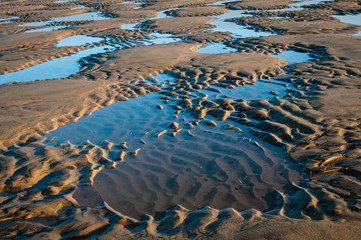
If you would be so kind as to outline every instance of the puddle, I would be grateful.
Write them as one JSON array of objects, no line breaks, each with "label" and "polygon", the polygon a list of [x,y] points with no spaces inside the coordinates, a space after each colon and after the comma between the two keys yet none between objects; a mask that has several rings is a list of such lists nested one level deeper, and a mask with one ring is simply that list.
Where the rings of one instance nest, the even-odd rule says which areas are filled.
[{"label": "puddle", "polygon": [[78,0],[57,0],[56,3],[64,3],[71,2],[75,2]]},{"label": "puddle", "polygon": [[287,61],[291,64],[300,63],[306,62],[312,59],[308,53],[303,53],[297,52],[290,50],[289,51],[285,51],[280,53],[280,54],[275,55],[271,55],[271,56],[282,59]]},{"label": "puddle", "polygon": [[312,5],[320,4],[321,3],[326,2],[330,2],[335,0],[295,0],[300,2],[296,3],[292,3],[288,5],[290,7],[288,8],[295,9],[299,9],[303,10],[303,6]]},{"label": "puddle", "polygon": [[294,3],[289,4],[287,8],[281,9],[271,10],[267,10],[265,11],[274,12],[291,11],[301,11],[305,9],[304,6],[310,5],[314,5],[319,4],[325,2],[330,2],[335,0],[294,0],[300,2]]},{"label": "puddle", "polygon": [[6,18],[0,19],[0,24],[5,24],[15,22],[13,21],[17,19],[20,17],[8,17],[10,18]]},{"label": "puddle", "polygon": [[71,21],[96,21],[110,19],[110,18],[103,15],[102,13],[98,12],[89,12],[87,13],[81,14],[68,16],[64,17],[60,17],[51,19],[50,21],[54,22]]},{"label": "puddle", "polygon": [[68,16],[64,17],[53,18],[53,19],[46,21],[37,22],[33,22],[21,25],[19,26],[28,27],[41,27],[54,24],[55,23],[62,22],[81,21],[96,21],[109,19],[111,18],[103,16],[100,12],[89,12],[87,13],[81,14]]},{"label": "puddle", "polygon": [[82,5],[79,5],[79,6],[71,8],[71,10],[85,9],[86,9],[90,8]]},{"label": "puddle", "polygon": [[361,31],[360,31],[357,33],[352,35],[355,36],[360,36],[361,38]]},{"label": "puddle", "polygon": [[57,45],[57,47],[74,46],[81,46],[87,44],[91,44],[98,43],[104,40],[103,38],[98,37],[94,37],[83,35],[75,35],[77,36],[73,36],[63,39],[61,39]]},{"label": "puddle", "polygon": [[[54,137],[58,137],[51,145],[69,141],[75,144],[88,140],[95,144],[100,144],[102,141],[107,140],[117,144],[124,142],[127,142],[130,147],[137,148],[144,145],[138,142],[144,135],[147,131],[150,135],[154,136],[160,128],[165,127],[164,122],[168,123],[167,119],[172,119],[174,110],[170,108],[160,110],[155,107],[159,104],[164,105],[163,101],[159,99],[160,95],[158,94],[149,94],[136,98],[130,98],[129,101],[116,103],[95,112],[90,117],[84,118],[75,123],[66,125],[53,132],[49,133],[47,137],[50,139]],[[154,114],[159,112],[158,122],[150,125],[148,124],[150,120],[156,121],[154,118]],[[128,119],[131,114],[132,120]]]},{"label": "puddle", "polygon": [[175,81],[177,79],[173,77],[166,74],[160,74],[155,76],[154,76],[150,78],[145,79],[144,81],[151,83],[152,85],[157,84],[155,85],[160,85],[164,83],[171,83]]},{"label": "puddle", "polygon": [[143,22],[156,19],[166,18],[170,18],[173,16],[169,16],[164,12],[180,9],[178,8],[174,8],[172,9],[168,9],[161,11],[157,12],[157,16],[140,21],[135,23],[124,24],[119,28],[126,30],[135,31],[137,30],[137,26],[142,24]]},{"label": "puddle", "polygon": [[[57,138],[49,144],[54,145],[68,141],[74,144],[78,144],[84,141],[88,140],[95,144],[99,144],[105,140],[118,144],[123,142],[127,142],[135,148],[141,147],[143,143],[139,143],[139,139],[144,138],[145,134],[149,135],[154,137],[156,133],[163,129],[167,129],[168,123],[174,121],[179,122],[181,119],[174,119],[175,114],[175,110],[167,105],[165,100],[160,99],[163,95],[156,93],[151,93],[137,98],[131,98],[127,101],[119,102],[106,107],[95,112],[91,116],[79,120],[78,122],[66,125],[47,135],[48,140],[55,137]],[[251,100],[273,99],[277,95],[282,98],[286,93],[288,87],[284,82],[273,80],[260,80],[255,83],[229,89],[213,85],[206,89],[199,90],[195,93],[197,98],[202,97],[207,94],[209,100],[215,100],[221,97],[227,97],[236,100],[242,99]],[[177,79],[164,73],[144,80],[144,82],[148,82],[153,85],[157,85],[170,84]],[[165,108],[161,110],[156,107],[161,105]],[[155,123],[150,123],[152,118]],[[156,117],[151,115],[158,115]]]},{"label": "puddle", "polygon": [[[243,86],[229,89],[213,85],[206,89],[198,90],[199,93],[208,95],[207,99],[214,101],[219,98],[230,98],[234,100],[238,100],[242,99],[247,100],[264,100],[264,99],[268,100],[272,99],[276,96],[281,97],[281,98],[285,96],[287,92],[285,91],[289,88],[284,83],[274,80],[260,80],[251,85],[252,84],[247,84]],[[201,97],[203,96],[197,94]]]},{"label": "puddle", "polygon": [[0,22],[12,20],[18,19],[20,17],[10,17],[6,18],[0,19]]},{"label": "puddle", "polygon": [[142,1],[128,1],[119,3],[120,4],[143,4],[146,2]]},{"label": "puddle", "polygon": [[214,3],[208,4],[206,5],[209,6],[222,6],[224,4],[232,2],[237,2],[237,0],[227,0],[225,1],[219,1]]},{"label": "puddle", "polygon": [[[208,115],[205,120],[211,120],[217,122],[217,127],[206,126],[203,121],[193,129],[188,129],[189,123],[195,120],[184,111],[175,118],[175,110],[162,99],[160,93],[153,93],[123,102],[119,102],[95,112],[91,116],[81,119],[77,123],[68,124],[49,134],[47,139],[57,138],[48,144],[54,145],[68,141],[74,144],[78,144],[87,140],[98,145],[105,140],[112,142],[117,146],[121,146],[125,141],[127,148],[123,151],[131,151],[142,148],[136,157],[127,156],[125,162],[120,164],[114,169],[101,171],[94,180],[94,188],[107,203],[113,208],[128,216],[137,217],[145,213],[154,215],[158,211],[163,211],[176,204],[180,204],[190,209],[196,209],[207,205],[217,208],[233,207],[239,211],[253,207],[262,210],[274,207],[276,196],[273,189],[281,189],[291,180],[297,182],[300,175],[296,166],[286,165],[286,158],[280,150],[259,140],[254,145],[254,137],[247,132],[247,127],[231,122],[221,122]],[[182,130],[174,137],[170,136],[173,130],[168,126],[175,121]],[[164,74],[154,77],[160,84],[174,79]],[[76,195],[76,199],[82,202],[82,196],[91,201],[92,197],[80,190]],[[229,124],[245,131],[241,132],[225,130]],[[164,135],[157,137],[155,136],[164,130],[168,131]],[[258,92],[259,85],[254,85],[252,90]],[[163,106],[161,111],[157,106]]]},{"label": "puddle", "polygon": [[279,17],[269,17],[269,19],[290,19],[290,17],[283,17],[277,16]]},{"label": "puddle", "polygon": [[211,17],[219,18],[216,20],[211,22],[210,24],[216,26],[213,28],[206,31],[215,32],[230,32],[232,33],[234,37],[240,37],[244,38],[251,37],[256,37],[269,36],[274,35],[274,34],[267,32],[257,32],[256,30],[250,29],[248,27],[237,24],[235,22],[231,22],[225,21],[228,19],[246,17],[252,17],[252,15],[243,10],[230,10],[229,12],[219,15],[215,15]]},{"label": "puddle", "polygon": [[64,26],[52,26],[44,28],[34,29],[25,31],[25,33],[39,32],[43,32],[52,31],[63,29],[71,26],[72,25],[68,25]]},{"label": "puddle", "polygon": [[[242,38],[251,37],[255,37],[270,36],[275,34],[264,32],[257,32],[257,31],[235,23],[226,21],[228,19],[246,17],[252,17],[252,15],[243,10],[230,10],[229,12],[219,15],[211,16],[217,18],[217,20],[211,22],[210,24],[216,26],[213,28],[206,31],[213,32],[230,32],[236,37],[244,37]],[[137,30],[137,27],[141,25],[145,21],[163,18],[169,18],[173,16],[168,16],[165,12],[173,10],[177,10],[181,8],[175,8],[173,9],[169,9],[157,12],[157,16],[152,18],[147,19],[136,23],[125,24],[120,27],[121,29],[133,31]],[[228,2],[227,0],[223,2]],[[215,3],[216,4],[219,2]]]},{"label": "puddle", "polygon": [[135,5],[139,5],[141,6],[134,7],[132,8],[135,10],[143,8],[143,7],[142,5],[146,3],[145,1],[125,1],[127,2],[118,3],[121,4],[130,4]]},{"label": "puddle", "polygon": [[120,28],[124,30],[134,31],[136,30],[136,26],[140,23],[136,22],[138,23],[133,23],[125,24],[121,25],[121,26]]},{"label": "puddle", "polygon": [[143,44],[146,45],[151,45],[158,44],[156,45],[162,44],[166,44],[178,42],[182,41],[182,39],[178,38],[174,38],[172,34],[166,34],[156,33],[152,33],[148,36],[152,38],[153,39],[148,39],[144,40]]},{"label": "puddle", "polygon": [[361,25],[361,14],[358,14],[354,15],[332,15],[332,17],[334,17],[338,19],[340,21],[346,23],[357,25]]},{"label": "puddle", "polygon": [[108,46],[103,46],[101,47],[96,47],[84,50],[74,54],[60,58],[54,59],[50,61],[46,62],[15,72],[8,73],[0,76],[0,84],[4,84],[12,82],[30,82],[36,80],[50,79],[59,78],[64,78],[69,76],[79,71],[80,70],[80,66],[78,62],[81,58],[87,57],[93,54],[103,53],[114,50]]},{"label": "puddle", "polygon": [[207,46],[199,49],[198,48],[197,52],[207,54],[217,54],[226,53],[237,52],[237,49],[235,48],[226,46],[224,43],[212,43]]}]

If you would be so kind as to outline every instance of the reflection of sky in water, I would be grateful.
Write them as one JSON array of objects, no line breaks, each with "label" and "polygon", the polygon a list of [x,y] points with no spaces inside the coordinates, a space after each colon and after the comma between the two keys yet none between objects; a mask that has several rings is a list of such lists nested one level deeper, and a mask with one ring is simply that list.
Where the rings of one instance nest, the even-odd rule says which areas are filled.
[{"label": "reflection of sky in water", "polygon": [[273,35],[272,33],[262,32],[258,32],[252,29],[248,29],[248,27],[237,24],[233,22],[231,22],[225,21],[228,19],[246,17],[250,17],[253,15],[247,14],[247,12],[243,10],[230,10],[229,12],[219,15],[212,16],[219,19],[213,21],[209,24],[214,25],[215,25],[215,27],[207,31],[216,32],[230,32],[232,33],[234,37],[240,37],[244,38],[249,37],[254,37],[269,36]]},{"label": "reflection of sky in water", "polygon": [[304,10],[303,6],[311,5],[320,4],[320,3],[333,1],[335,0],[294,0],[300,2],[294,3],[289,4],[287,8],[282,9],[268,10],[264,10],[270,12],[275,12],[292,11],[300,11]]},{"label": "reflection of sky in water", "polygon": [[88,7],[81,5],[79,5],[76,7],[70,9],[73,10],[84,9],[88,9]]},{"label": "reflection of sky in water", "polygon": [[[127,2],[122,2],[118,4],[131,4],[136,5],[143,4],[147,3],[144,1],[125,1]],[[134,10],[140,9],[144,7],[141,6],[137,6],[139,7],[133,7]]]},{"label": "reflection of sky in water", "polygon": [[227,0],[223,1],[218,1],[214,3],[207,4],[207,6],[222,6],[224,4],[231,2],[236,2],[239,0]]},{"label": "reflection of sky in water", "polygon": [[144,22],[150,20],[165,18],[170,18],[173,16],[169,16],[164,12],[178,9],[180,8],[175,8],[173,9],[169,9],[161,11],[158,11],[156,16],[151,18],[149,18],[139,22],[126,24],[121,25],[121,27],[119,28],[126,30],[134,31],[136,30],[136,26],[139,25]]},{"label": "reflection of sky in water", "polygon": [[206,89],[198,90],[199,93],[208,95],[207,99],[214,100],[226,96],[234,100],[244,99],[247,100],[256,100],[271,99],[275,97],[274,93],[277,93],[282,98],[286,93],[286,88],[283,83],[278,84],[276,80],[271,81],[258,81],[253,85],[249,84],[239,87],[229,89],[213,85]]},{"label": "reflection of sky in water", "polygon": [[156,84],[160,84],[173,82],[177,79],[173,77],[166,74],[160,74],[146,79],[145,80],[145,81],[151,83],[152,85]]},{"label": "reflection of sky in water", "polygon": [[57,45],[57,47],[74,46],[81,46],[86,44],[89,43],[93,44],[94,43],[98,43],[102,41],[104,39],[99,37],[94,37],[83,35],[75,35],[77,36],[73,36],[63,39],[61,39]]},{"label": "reflection of sky in water", "polygon": [[6,18],[0,19],[0,21],[4,21],[11,20],[19,18],[20,17],[10,17]]},{"label": "reflection of sky in water", "polygon": [[[228,12],[223,14],[212,16],[218,19],[213,21],[209,24],[216,26],[214,28],[207,30],[213,32],[230,32],[236,37],[244,37],[242,38],[250,37],[254,37],[269,36],[273,35],[272,33],[260,32],[250,29],[244,26],[239,25],[233,22],[227,22],[226,20],[228,19],[246,17],[250,17],[253,15],[248,14],[243,10],[231,10]],[[165,14],[166,11],[176,10],[180,8],[176,8],[172,9],[169,9],[157,12],[157,16],[152,18],[147,19],[136,23],[124,24],[120,27],[121,29],[134,31],[141,23],[150,20],[173,17]]]},{"label": "reflection of sky in water", "polygon": [[237,52],[237,49],[235,48],[226,46],[224,43],[212,43],[205,47],[203,47],[197,50],[197,52],[207,54],[219,54],[224,53]]},{"label": "reflection of sky in water", "polygon": [[25,33],[38,32],[44,32],[58,30],[69,27],[71,25],[67,25],[65,26],[52,26],[44,28],[34,29],[25,31]]},{"label": "reflection of sky in water", "polygon": [[61,3],[74,2],[78,0],[57,0],[56,3]]},{"label": "reflection of sky in water", "polygon": [[80,14],[63,17],[54,18],[48,21],[34,22],[28,23],[20,26],[31,27],[39,27],[44,26],[58,22],[77,21],[94,21],[110,19],[109,17],[106,17],[101,14],[102,13],[94,12],[90,12],[88,13]]},{"label": "reflection of sky in water", "polygon": [[[164,101],[158,98],[163,95],[155,93],[151,93],[137,98],[131,98],[127,101],[118,102],[97,111],[90,116],[79,120],[78,122],[66,125],[47,135],[48,139],[55,137],[59,138],[50,144],[55,144],[69,141],[72,143],[77,144],[83,141],[89,140],[93,143],[98,144],[103,141],[107,140],[118,144],[125,141],[128,142],[128,146],[139,145],[138,140],[143,137],[145,132],[147,132],[154,137],[154,134],[161,129],[167,128],[167,126],[172,119],[174,112],[172,108],[166,107],[161,110],[157,109],[156,105],[164,105]],[[151,120],[155,121],[154,124],[148,124]]]},{"label": "reflection of sky in water", "polygon": [[174,38],[172,34],[165,34],[157,33],[153,33],[149,35],[152,39],[147,39],[143,41],[143,43],[144,45],[163,44],[173,43],[181,41],[183,39],[178,38]]},{"label": "reflection of sky in water", "polygon": [[121,25],[121,26],[120,28],[125,30],[129,30],[131,31],[137,29],[135,28],[137,24],[138,25],[140,23],[128,23],[130,24],[125,24]]},{"label": "reflection of sky in water", "polygon": [[46,62],[15,72],[8,73],[0,76],[0,84],[5,84],[11,82],[28,82],[36,80],[49,79],[60,78],[64,78],[69,76],[79,71],[81,66],[77,62],[82,58],[87,57],[91,55],[111,51],[106,45],[101,47],[96,47],[84,50],[74,54],[60,58],[54,59],[50,61]]},{"label": "reflection of sky in water", "polygon": [[300,8],[304,6],[310,5],[314,5],[319,4],[324,2],[328,2],[333,1],[335,0],[300,0],[302,1],[298,0],[299,1],[301,2],[296,3],[292,3],[288,5],[291,8]]},{"label": "reflection of sky in water", "polygon": [[361,36],[361,31],[357,32],[359,33],[353,34],[353,36]]},{"label": "reflection of sky in water", "polygon": [[[152,93],[136,98],[131,98],[127,101],[122,101],[106,107],[95,112],[89,117],[83,118],[76,122],[61,127],[57,130],[46,135],[48,139],[56,138],[55,140],[48,143],[53,145],[69,141],[74,144],[78,144],[84,141],[89,140],[96,145],[105,140],[119,144],[126,141],[128,146],[137,147],[141,147],[140,139],[152,139],[161,130],[165,129],[169,130],[168,125],[174,121],[179,123],[182,129],[183,118],[188,118],[187,115],[182,115],[182,118],[175,119],[173,118],[175,110],[167,105],[164,100],[159,98],[164,95],[157,93]],[[214,86],[210,88],[217,89],[223,93],[218,93],[204,89],[200,90],[195,94],[202,98],[206,93],[209,100],[215,100],[220,96],[227,95],[235,100],[240,99],[253,100],[260,99],[271,99],[275,96],[270,93],[272,91],[276,92],[281,96],[285,95],[286,88],[283,83],[278,84],[274,83],[257,81],[254,85],[247,85],[230,89]],[[156,78],[159,84],[170,81],[174,81],[175,79],[165,74],[161,74],[145,81],[153,83]],[[165,107],[161,110],[157,108],[158,104]],[[195,119],[190,118],[188,122]],[[148,132],[146,136],[144,134]]]},{"label": "reflection of sky in water", "polygon": [[281,53],[276,55],[271,55],[274,57],[282,59],[287,61],[292,64],[297,63],[307,62],[308,61],[312,59],[308,53],[303,53],[297,52],[290,50],[289,51],[285,51]]},{"label": "reflection of sky in water", "polygon": [[340,21],[346,23],[357,25],[361,25],[361,14],[358,14],[354,15],[332,15],[332,17],[334,17],[338,19]]}]

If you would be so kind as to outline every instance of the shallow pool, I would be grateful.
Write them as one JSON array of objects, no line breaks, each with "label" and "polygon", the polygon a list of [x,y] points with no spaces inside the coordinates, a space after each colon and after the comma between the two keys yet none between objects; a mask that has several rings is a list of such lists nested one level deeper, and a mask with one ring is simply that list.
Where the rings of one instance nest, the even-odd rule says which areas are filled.
[{"label": "shallow pool", "polygon": [[105,53],[114,49],[109,46],[101,46],[87,49],[71,55],[55,59],[50,61],[35,65],[26,69],[15,72],[8,73],[0,76],[0,84],[4,84],[12,82],[30,82],[36,80],[50,79],[59,78],[64,78],[76,73],[80,70],[80,64],[77,62],[82,58],[87,57],[93,54]]},{"label": "shallow pool", "polygon": [[308,53],[304,53],[298,52],[291,50],[282,52],[281,53],[276,55],[271,55],[274,57],[282,59],[287,61],[292,64],[306,62],[312,59],[312,58]]},{"label": "shallow pool", "polygon": [[57,45],[57,47],[76,46],[81,46],[87,44],[91,44],[98,43],[104,40],[102,39],[104,38],[88,36],[84,35],[75,35],[77,36],[73,36],[63,39],[61,39]]},{"label": "shallow pool", "polygon": [[207,54],[218,54],[227,53],[235,52],[239,51],[235,48],[226,46],[224,43],[212,43],[208,45],[197,50],[197,52]]}]

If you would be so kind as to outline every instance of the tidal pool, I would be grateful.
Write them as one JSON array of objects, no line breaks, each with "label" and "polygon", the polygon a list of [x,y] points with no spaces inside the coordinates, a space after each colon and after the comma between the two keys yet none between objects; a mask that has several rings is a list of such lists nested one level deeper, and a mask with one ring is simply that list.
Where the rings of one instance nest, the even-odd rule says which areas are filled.
[{"label": "tidal pool", "polygon": [[[80,187],[75,196],[81,205],[96,205],[105,200],[113,208],[124,214],[137,218],[144,214],[154,214],[158,211],[163,211],[175,205],[180,204],[190,209],[196,209],[207,205],[216,208],[232,207],[238,210],[242,210],[254,207],[261,210],[271,209],[275,206],[276,196],[274,189],[283,190],[290,181],[298,182],[301,177],[300,171],[295,164],[289,164],[280,150],[261,141],[247,132],[247,127],[231,121],[219,121],[211,116],[207,116],[204,120],[197,120],[190,116],[186,110],[176,114],[172,106],[177,100],[166,102],[160,93],[152,93],[108,106],[77,122],[63,126],[46,136],[51,140],[46,144],[55,145],[69,141],[74,144],[80,144],[87,140],[95,144],[101,144],[105,139],[115,144],[113,150],[129,152],[140,149],[137,156],[127,156],[124,163],[119,164],[115,169],[101,171],[95,178],[93,187],[96,194],[89,195],[86,189]],[[175,78],[162,74],[146,81],[159,83],[174,82]],[[253,92],[259,92],[258,85],[249,85]],[[208,121],[215,121],[217,126],[207,126]],[[172,126],[178,126],[176,135]],[[233,89],[234,91],[241,90],[244,86]],[[226,130],[232,125],[234,130]],[[188,128],[193,123],[195,128]],[[262,99],[268,98],[263,95]]]},{"label": "tidal pool", "polygon": [[99,37],[95,37],[83,35],[75,35],[77,36],[73,36],[63,39],[61,39],[57,45],[57,47],[74,46],[81,46],[87,44],[91,44],[98,43],[104,40],[104,39]]},{"label": "tidal pool", "polygon": [[30,82],[36,80],[50,79],[59,78],[64,78],[76,73],[80,70],[80,64],[77,62],[82,58],[87,57],[93,54],[105,53],[113,50],[113,48],[109,46],[101,46],[87,49],[68,56],[63,57],[51,60],[50,61],[35,65],[31,67],[19,71],[3,74],[5,75],[0,75],[0,85],[12,82]]},{"label": "tidal pool", "polygon": [[288,4],[287,8],[281,9],[270,10],[266,10],[264,11],[273,12],[292,11],[301,11],[305,9],[304,6],[320,4],[320,3],[333,1],[335,0],[294,0],[299,2]]},{"label": "tidal pool", "polygon": [[219,1],[212,3],[206,5],[210,6],[221,6],[227,3],[233,2],[237,2],[237,0],[227,0],[223,1]]},{"label": "tidal pool", "polygon": [[56,3],[64,3],[71,2],[75,2],[78,0],[57,0]]},{"label": "tidal pool", "polygon": [[6,18],[0,19],[0,24],[10,23],[11,22],[19,18],[20,17],[10,17]]},{"label": "tidal pool", "polygon": [[173,8],[175,9],[170,9],[159,11],[158,11],[156,16],[151,18],[146,19],[135,23],[124,24],[119,28],[126,30],[133,31],[137,30],[137,25],[139,25],[144,22],[151,20],[163,18],[170,18],[173,16],[169,16],[164,12],[168,11],[175,10],[179,8]]},{"label": "tidal pool", "polygon": [[148,35],[152,38],[148,38],[143,41],[142,41],[144,45],[151,45],[158,44],[156,45],[162,44],[166,44],[178,42],[182,41],[182,39],[180,38],[176,38],[171,34],[170,34],[152,33]]},{"label": "tidal pool", "polygon": [[54,18],[50,20],[47,21],[33,22],[21,25],[19,26],[26,27],[43,27],[47,26],[47,28],[36,29],[34,30],[30,30],[27,32],[42,31],[48,31],[57,30],[63,28],[68,27],[71,25],[57,27],[59,26],[50,26],[56,23],[62,22],[83,21],[96,21],[110,19],[109,17],[105,17],[102,13],[98,12],[90,12],[86,13],[74,15],[63,17]]},{"label": "tidal pool", "polygon": [[274,80],[261,80],[263,81],[258,81],[253,84],[247,84],[243,86],[239,87],[230,88],[226,88],[215,85],[210,86],[209,88],[205,88],[197,91],[202,94],[206,94],[208,99],[213,101],[220,98],[229,98],[233,100],[237,100],[241,99],[248,100],[263,100],[265,99],[270,100],[276,96],[283,97],[286,95],[288,87],[287,85],[281,82]]},{"label": "tidal pool", "polygon": [[227,53],[235,52],[239,51],[235,48],[226,46],[224,43],[212,43],[208,45],[197,50],[197,52],[207,54],[216,54]]},{"label": "tidal pool", "polygon": [[312,59],[308,53],[304,53],[298,52],[292,50],[286,51],[279,53],[281,54],[273,55],[271,56],[276,57],[287,61],[291,64],[306,62]]},{"label": "tidal pool", "polygon": [[351,15],[333,15],[331,16],[336,18],[340,21],[346,23],[357,25],[361,25],[361,14],[357,14],[353,15],[349,14]]},{"label": "tidal pool", "polygon": [[45,32],[58,30],[66,28],[72,26],[70,25],[66,25],[64,26],[51,26],[43,28],[35,29],[33,29],[25,31],[25,33],[40,32]]},{"label": "tidal pool", "polygon": [[206,31],[215,32],[230,32],[232,33],[234,37],[238,38],[257,37],[268,36],[275,35],[269,32],[263,32],[257,31],[248,27],[240,25],[234,22],[227,21],[227,20],[235,18],[247,17],[251,17],[252,15],[243,10],[230,10],[229,12],[219,15],[215,15],[211,17],[214,17],[218,19],[213,21],[209,24],[216,26],[213,28]]},{"label": "tidal pool", "polygon": [[357,32],[359,33],[353,34],[353,36],[361,36],[361,31]]}]

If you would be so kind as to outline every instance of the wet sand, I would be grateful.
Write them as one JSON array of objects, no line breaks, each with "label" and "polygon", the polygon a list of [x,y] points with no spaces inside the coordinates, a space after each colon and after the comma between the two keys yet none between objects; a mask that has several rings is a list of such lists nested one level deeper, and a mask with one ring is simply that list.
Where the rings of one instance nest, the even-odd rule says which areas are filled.
[{"label": "wet sand", "polygon": [[[169,238],[213,238],[262,239],[266,238],[293,239],[355,239],[359,237],[361,187],[360,182],[360,108],[360,37],[352,36],[361,30],[360,24],[343,23],[331,16],[361,12],[358,1],[329,2],[306,6],[302,9],[286,9],[292,1],[226,1],[212,6],[213,1],[158,1],[123,4],[119,1],[82,1],[58,3],[50,0],[40,2],[0,1],[0,19],[15,17],[0,25],[0,70],[2,74],[13,72],[44,62],[98,46],[109,46],[115,50],[82,59],[79,72],[65,78],[0,85],[0,190],[0,232],[2,238],[17,237],[54,239],[99,237],[104,239]],[[245,38],[230,32],[212,32],[212,23],[220,14],[243,9],[248,16],[226,20],[269,35]],[[239,89],[256,81],[273,81],[287,87],[286,94],[254,99],[232,94],[228,89]],[[40,27],[20,26],[29,23],[86,13],[101,14],[101,21],[63,21],[50,23],[63,29],[46,32],[24,32]],[[104,38],[101,43],[62,47],[56,47],[58,40],[80,34]],[[290,64],[275,55],[289,50],[310,54],[310,61]],[[222,43],[238,52],[215,54],[200,53],[196,51],[212,42]],[[143,41],[153,33],[169,34],[181,42],[147,45]],[[159,83],[157,76],[163,72],[174,79]],[[121,29],[122,24],[140,23],[130,30]],[[167,18],[156,17],[162,10]],[[133,105],[132,98],[140,101],[140,105]]]}]

